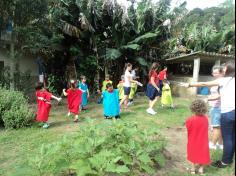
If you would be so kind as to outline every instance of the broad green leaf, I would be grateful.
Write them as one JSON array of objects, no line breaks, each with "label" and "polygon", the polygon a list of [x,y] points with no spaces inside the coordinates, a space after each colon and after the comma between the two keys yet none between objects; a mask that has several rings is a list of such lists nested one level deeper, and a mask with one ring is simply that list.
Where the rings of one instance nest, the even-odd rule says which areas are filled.
[{"label": "broad green leaf", "polygon": [[140,43],[148,39],[154,38],[158,36],[159,32],[155,33],[150,32],[148,33],[147,33],[143,35],[138,37],[134,40],[130,42],[129,43],[129,44]]},{"label": "broad green leaf", "polygon": [[139,160],[143,163],[147,164],[152,162],[150,158],[147,153],[145,153],[141,154],[139,157],[138,155],[138,160]]},{"label": "broad green leaf", "polygon": [[141,65],[144,66],[148,66],[148,65],[147,61],[143,58],[142,57],[138,57],[134,59]]},{"label": "broad green leaf", "polygon": [[129,45],[125,45],[120,48],[123,49],[128,49],[137,50],[137,51],[141,49],[141,46],[137,44],[127,44]]},{"label": "broad green leaf", "polygon": [[108,48],[106,48],[106,52],[105,57],[106,60],[115,60],[119,58],[122,54],[118,49]]}]

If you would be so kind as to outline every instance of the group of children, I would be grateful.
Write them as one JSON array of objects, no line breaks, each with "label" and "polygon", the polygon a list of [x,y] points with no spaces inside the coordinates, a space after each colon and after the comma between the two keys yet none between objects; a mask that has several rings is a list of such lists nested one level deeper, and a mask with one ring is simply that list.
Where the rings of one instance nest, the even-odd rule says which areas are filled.
[{"label": "group of children", "polygon": [[[98,92],[101,96],[97,103],[103,103],[104,115],[105,118],[113,118],[115,119],[120,118],[120,115],[122,103],[126,101],[126,98],[128,98],[128,102],[124,105],[125,109],[130,105],[132,105],[138,87],[143,85],[137,81],[138,76],[136,74],[138,68],[132,69],[132,64],[127,64],[126,72],[129,72],[124,75],[122,75],[118,85],[117,84],[117,89],[114,89],[109,75],[106,75],[104,80],[102,84],[102,91],[98,90]],[[86,83],[86,77],[82,75],[80,81],[70,80],[70,85],[68,89],[63,89],[64,96],[67,96],[68,116],[74,115],[74,122],[78,122],[78,116],[80,111],[86,109],[88,103],[88,99],[90,95],[88,87]],[[39,82],[36,88],[36,94],[38,107],[36,120],[44,123],[43,128],[48,128],[49,124],[47,123],[50,110],[51,106],[51,98],[61,101],[61,98],[57,97],[53,95],[45,89],[43,84]],[[162,92],[162,101],[161,99],[162,106],[168,105],[169,106],[173,106],[173,104],[170,87],[165,74],[162,74],[163,79],[160,79],[160,85]],[[167,68],[164,68],[163,72],[167,72]],[[128,85],[130,87],[125,87]]]}]

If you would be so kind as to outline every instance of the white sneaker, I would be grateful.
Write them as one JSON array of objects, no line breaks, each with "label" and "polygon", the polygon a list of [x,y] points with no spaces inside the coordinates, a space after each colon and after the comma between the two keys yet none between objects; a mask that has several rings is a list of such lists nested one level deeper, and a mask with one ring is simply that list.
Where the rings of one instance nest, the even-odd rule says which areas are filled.
[{"label": "white sneaker", "polygon": [[219,143],[216,144],[217,148],[218,148],[222,150],[224,149],[222,148],[224,148],[222,144],[217,144]]},{"label": "white sneaker", "polygon": [[148,113],[152,115],[155,115],[156,113],[153,109],[149,108],[145,111]]},{"label": "white sneaker", "polygon": [[130,103],[129,101],[127,105],[128,106],[132,105],[131,101]]},{"label": "white sneaker", "polygon": [[209,142],[209,148],[214,150],[218,149],[216,148],[218,147],[211,142]]}]

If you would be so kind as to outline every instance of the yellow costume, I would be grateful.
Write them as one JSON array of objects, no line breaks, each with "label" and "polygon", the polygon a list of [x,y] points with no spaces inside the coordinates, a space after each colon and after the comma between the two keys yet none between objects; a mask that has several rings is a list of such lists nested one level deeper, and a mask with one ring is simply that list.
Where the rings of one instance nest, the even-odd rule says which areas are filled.
[{"label": "yellow costume", "polygon": [[119,98],[120,100],[123,99],[124,95],[124,90],[123,85],[124,81],[120,81],[118,85],[117,84],[117,88],[119,93]]},{"label": "yellow costume", "polygon": [[171,94],[171,90],[169,84],[164,84],[162,90],[161,104],[164,105],[168,106],[172,106],[173,104],[172,96]]},{"label": "yellow costume", "polygon": [[129,96],[129,99],[132,99],[130,100],[134,99],[135,94],[137,90],[137,84],[135,83],[131,83],[131,88]]}]

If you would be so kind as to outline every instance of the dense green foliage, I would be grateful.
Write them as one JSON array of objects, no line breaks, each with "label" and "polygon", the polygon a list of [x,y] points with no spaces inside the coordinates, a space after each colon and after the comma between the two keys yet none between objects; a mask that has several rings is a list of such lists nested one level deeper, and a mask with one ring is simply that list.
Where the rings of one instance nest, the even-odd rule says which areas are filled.
[{"label": "dense green foliage", "polygon": [[64,138],[64,139],[56,143],[42,146],[38,154],[32,158],[29,161],[33,171],[37,171],[39,175],[48,175],[52,174],[57,175],[62,172],[67,173],[75,173],[79,176],[83,176],[92,175],[96,176],[115,175],[139,175],[142,173],[147,173],[151,175],[155,173],[156,169],[164,165],[165,159],[163,153],[165,142],[158,132],[154,129],[141,130],[136,124],[119,121],[117,123],[109,122],[101,124],[97,124],[90,119],[88,119],[88,125],[82,126],[76,135]]},{"label": "dense green foliage", "polygon": [[32,110],[30,109],[29,108],[27,99],[24,97],[23,93],[20,92],[7,90],[3,88],[0,88],[0,122],[3,123],[4,127],[7,128],[11,129],[14,128],[20,128],[28,126],[32,121],[34,117],[34,114]]},{"label": "dense green foliage", "polygon": [[[161,61],[162,59],[183,53],[188,53],[196,51],[205,51],[230,54],[235,54],[235,29],[234,25],[235,21],[235,9],[233,0],[226,0],[221,6],[202,9],[194,9],[191,11],[186,10],[186,2],[183,3],[171,10],[170,5],[171,0],[161,0],[155,3],[150,0],[129,0],[130,5],[126,7],[117,1],[109,0],[39,0],[35,1],[21,0],[2,0],[0,3],[0,15],[2,19],[0,23],[1,28],[6,25],[7,20],[11,19],[14,23],[13,31],[16,35],[18,39],[17,48],[20,52],[29,53],[42,56],[47,64],[47,72],[66,80],[68,79],[67,69],[66,65],[75,65],[77,70],[77,78],[81,75],[86,75],[92,86],[95,81],[100,81],[104,78],[104,73],[110,73],[116,83],[122,74],[125,62],[132,62],[133,64],[141,66],[142,75],[146,75],[149,64],[155,60]],[[164,25],[165,20],[170,20],[169,25]]]},{"label": "dense green foliage", "polygon": [[[235,54],[235,6],[233,0],[226,0],[224,3],[217,7],[214,7],[203,9],[196,8],[189,12],[185,9],[186,3],[179,7],[173,10],[175,16],[174,25],[171,30],[171,36],[169,40],[169,50],[166,55],[167,57],[176,54],[198,51],[202,51],[213,52],[224,54]],[[182,51],[180,50],[182,46]]]}]

